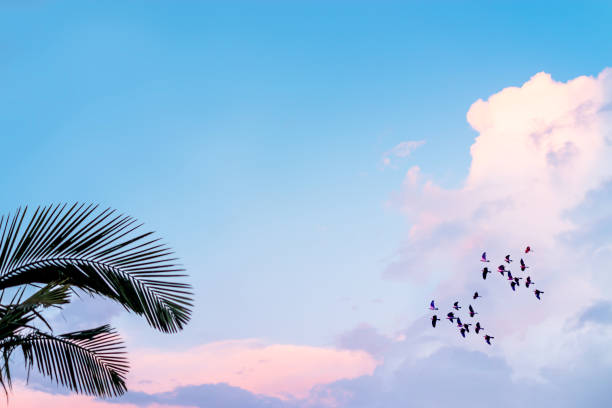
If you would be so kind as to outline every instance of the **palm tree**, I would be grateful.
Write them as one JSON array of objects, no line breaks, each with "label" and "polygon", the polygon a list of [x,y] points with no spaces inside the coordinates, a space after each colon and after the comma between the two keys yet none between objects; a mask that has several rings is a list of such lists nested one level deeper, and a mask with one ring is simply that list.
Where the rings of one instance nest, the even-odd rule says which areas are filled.
[{"label": "palm tree", "polygon": [[108,325],[69,333],[56,334],[44,315],[45,310],[52,307],[59,308],[70,301],[70,295],[82,293],[109,298],[119,303],[128,311],[144,317],[150,326],[163,332],[171,333],[182,329],[190,319],[192,296],[191,285],[176,281],[185,276],[168,247],[152,236],[153,232],[139,233],[140,224],[134,219],[109,209],[99,211],[97,205],[76,204],[69,206],[64,204],[39,207],[29,216],[27,208],[0,218],[0,352],[0,383],[7,394],[11,386],[10,360],[14,351],[22,351],[28,373],[34,367],[44,375],[75,392],[104,397],[118,396],[126,392],[125,378],[129,367],[123,344],[115,330]]}]

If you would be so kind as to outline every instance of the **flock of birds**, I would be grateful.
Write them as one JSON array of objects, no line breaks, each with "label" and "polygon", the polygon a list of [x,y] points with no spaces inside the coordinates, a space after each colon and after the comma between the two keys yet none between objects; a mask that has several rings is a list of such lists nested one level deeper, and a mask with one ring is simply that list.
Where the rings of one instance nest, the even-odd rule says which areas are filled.
[{"label": "flock of birds", "polygon": [[[457,300],[453,305],[454,311],[448,312],[446,317],[452,325],[456,322],[456,326],[459,330],[460,335],[465,338],[467,333],[470,333],[470,329],[471,323],[463,323],[460,317],[454,315],[462,308]],[[503,264],[498,266],[497,271],[510,282],[510,287],[514,292],[520,285],[521,277],[513,276],[510,270]],[[488,267],[484,267],[482,271],[483,280],[486,280],[488,274],[493,272]],[[474,318],[477,313],[470,303],[468,308],[470,318]],[[484,329],[479,322],[476,322],[474,329],[475,333],[477,334]],[[524,283],[525,287],[528,288],[535,283],[527,276]],[[523,273],[528,267],[522,258],[520,260],[520,268]],[[432,325],[435,329],[437,321],[440,320],[435,313],[431,319]],[[494,337],[485,333],[484,338],[487,344],[491,345],[491,341]],[[487,263],[491,262],[487,258],[486,252],[483,252],[480,262]],[[540,295],[545,292],[535,288],[534,292],[537,299],[541,300]],[[432,300],[429,309],[432,311],[440,310],[436,307],[434,300]],[[509,265],[512,261],[510,255],[506,255],[503,261]],[[482,297],[475,291],[472,297],[474,301]],[[525,255],[532,252],[530,246],[527,246],[524,251]]]}]

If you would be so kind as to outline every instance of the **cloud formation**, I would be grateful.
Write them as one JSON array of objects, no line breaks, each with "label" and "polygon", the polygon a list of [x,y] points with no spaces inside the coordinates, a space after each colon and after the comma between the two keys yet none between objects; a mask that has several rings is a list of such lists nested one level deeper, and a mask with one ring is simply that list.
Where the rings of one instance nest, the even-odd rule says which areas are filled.
[{"label": "cloud formation", "polygon": [[[424,304],[435,297],[443,306],[456,299],[468,301],[467,295],[477,289],[483,296],[480,316],[497,339],[497,347],[482,349],[488,355],[502,358],[511,369],[511,377],[547,381],[546,373],[564,371],[564,365],[571,365],[593,350],[599,350],[612,359],[612,353],[602,349],[601,344],[612,340],[609,327],[591,323],[580,326],[573,323],[583,312],[598,302],[611,301],[612,295],[601,289],[612,282],[605,270],[610,270],[610,247],[596,227],[612,220],[610,209],[612,166],[611,134],[612,70],[605,70],[596,77],[582,76],[567,82],[557,82],[547,73],[538,73],[520,87],[506,88],[484,100],[478,100],[469,109],[466,120],[479,133],[470,149],[472,160],[467,179],[460,189],[443,189],[415,166],[407,172],[401,192],[394,197],[394,202],[406,215],[411,224],[405,244],[383,274],[388,278],[408,279],[415,283],[435,287],[435,291],[423,298]],[[545,293],[542,303],[523,287],[513,294],[506,282],[493,275],[484,283],[480,275],[478,258],[484,249],[499,264],[508,252],[518,261],[520,250],[529,244],[536,250],[526,259],[531,268],[526,271]],[[481,339],[477,345],[465,341],[463,346],[469,350],[482,350]],[[441,339],[452,346],[457,341]],[[596,309],[591,313],[600,314],[603,310]]]},{"label": "cloud formation", "polygon": [[328,383],[345,378],[353,378],[372,373],[377,364],[376,360],[366,352],[361,350],[340,350],[331,348],[278,344],[266,344],[253,339],[216,342],[178,351],[170,351],[157,349],[145,350],[136,350],[130,353],[131,369],[129,376],[129,386],[131,390],[151,393],[169,391],[179,387],[194,385],[224,383],[258,394],[283,398],[305,398],[313,386]]},{"label": "cloud formation", "polygon": [[384,166],[390,166],[392,163],[392,157],[401,158],[407,157],[415,150],[419,147],[426,143],[423,139],[419,141],[405,141],[401,142],[390,150],[384,153],[382,161]]}]

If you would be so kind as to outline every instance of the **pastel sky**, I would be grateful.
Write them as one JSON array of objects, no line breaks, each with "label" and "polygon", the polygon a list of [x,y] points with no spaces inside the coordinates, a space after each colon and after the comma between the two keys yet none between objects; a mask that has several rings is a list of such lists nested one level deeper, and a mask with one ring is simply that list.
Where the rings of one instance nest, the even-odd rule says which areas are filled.
[{"label": "pastel sky", "polygon": [[[173,336],[158,333],[116,305],[97,299],[78,300],[52,319],[59,330],[73,330],[111,321],[125,338],[130,357],[129,393],[116,400],[71,395],[36,374],[27,386],[18,379],[9,403],[16,407],[167,408],[171,407],[266,408],[524,407],[611,407],[609,380],[612,376],[612,97],[612,4],[602,1],[564,2],[227,1],[221,2],[121,1],[29,1],[0,4],[0,101],[2,214],[21,206],[78,201],[99,203],[133,215],[161,235],[183,261],[196,291],[194,317],[186,330]],[[478,311],[487,332],[495,337],[492,347],[474,333],[464,339],[444,320],[433,330],[427,306],[435,298],[444,312],[455,299],[467,304],[474,289],[483,294]],[[497,273],[482,281],[480,255],[485,249],[494,263],[510,252],[517,263],[526,244],[535,249],[528,257],[531,277],[545,293],[541,302],[524,287],[513,293]]]}]

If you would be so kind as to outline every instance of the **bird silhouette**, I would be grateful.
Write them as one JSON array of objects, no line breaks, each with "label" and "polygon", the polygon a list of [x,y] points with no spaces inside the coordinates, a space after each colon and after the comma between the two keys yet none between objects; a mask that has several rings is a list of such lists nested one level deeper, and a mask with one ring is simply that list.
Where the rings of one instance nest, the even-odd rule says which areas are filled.
[{"label": "bird silhouette", "polygon": [[465,338],[466,337],[465,334],[466,330],[463,328],[461,328],[460,330],[460,334],[463,335],[461,336]]},{"label": "bird silhouette", "polygon": [[437,315],[435,315],[431,318],[432,322],[432,325],[435,329],[437,321],[441,320],[438,317],[437,319]]},{"label": "bird silhouette", "polygon": [[486,279],[486,275],[491,272],[486,266],[484,269],[483,267],[482,273],[483,279]]},{"label": "bird silhouette", "polygon": [[507,280],[511,281],[512,279],[513,281],[513,275],[512,277],[511,271],[508,270],[507,273],[508,273]]},{"label": "bird silhouette", "polygon": [[529,247],[531,246],[527,246],[524,252],[527,254],[528,253],[532,252],[531,248]]},{"label": "bird silhouette", "polygon": [[471,324],[464,323],[463,326],[465,330],[469,333],[469,327]]},{"label": "bird silhouette", "polygon": [[457,304],[459,303],[457,300],[455,303],[454,301],[453,308],[456,310],[458,310],[462,308]]},{"label": "bird silhouette", "polygon": [[450,312],[448,313],[446,318],[452,323],[454,323],[454,318],[455,320],[454,313],[452,312]]},{"label": "bird silhouette", "polygon": [[499,271],[503,277],[505,270],[506,272],[505,267],[504,265],[499,265],[497,271],[498,269],[498,273]]},{"label": "bird silhouette", "polygon": [[516,284],[517,286],[516,282],[512,281],[513,282],[510,282],[511,287],[514,292],[516,289]]},{"label": "bird silhouette", "polygon": [[520,284],[519,280],[523,278],[521,277],[514,277],[514,282],[516,282],[517,286],[520,286]]},{"label": "bird silhouette", "polygon": [[539,299],[541,299],[540,296],[540,294],[542,294],[545,292],[536,289],[534,292],[536,297]]},{"label": "bird silhouette", "polygon": [[505,262],[509,263],[508,264],[512,262],[511,258],[510,260],[510,255],[506,255],[505,258]]},{"label": "bird silhouette", "polygon": [[475,292],[473,296],[473,298],[474,300],[478,298],[479,298],[483,297],[479,295],[478,292]]},{"label": "bird silhouette", "polygon": [[484,329],[483,328],[480,324],[481,323],[477,322],[475,327],[475,331],[477,335],[478,334],[480,330]]},{"label": "bird silhouette", "polygon": [[484,337],[486,342],[490,345],[491,345],[491,344],[490,340],[494,338],[494,337],[489,335],[485,335]]},{"label": "bird silhouette", "polygon": [[481,258],[481,262],[489,262],[491,261],[487,260],[486,256],[486,252],[483,252]]},{"label": "bird silhouette", "polygon": [[435,308],[434,300],[432,300],[430,304],[430,305],[429,309],[432,310],[439,310],[436,306]]},{"label": "bird silhouette", "polygon": [[529,275],[526,280],[525,285],[528,289],[529,287],[532,283],[534,283],[531,279]]},{"label": "bird silhouette", "polygon": [[460,319],[460,318],[457,317],[456,319],[457,321],[457,327],[461,328],[462,326],[463,328],[463,324]]},{"label": "bird silhouette", "polygon": [[473,307],[470,304],[469,307],[469,313],[470,317],[472,317],[473,318],[475,314],[479,314],[478,313],[474,311]]},{"label": "bird silhouette", "polygon": [[527,266],[526,266],[522,258],[520,260],[520,265],[521,271],[525,271],[526,268],[530,268]]}]

